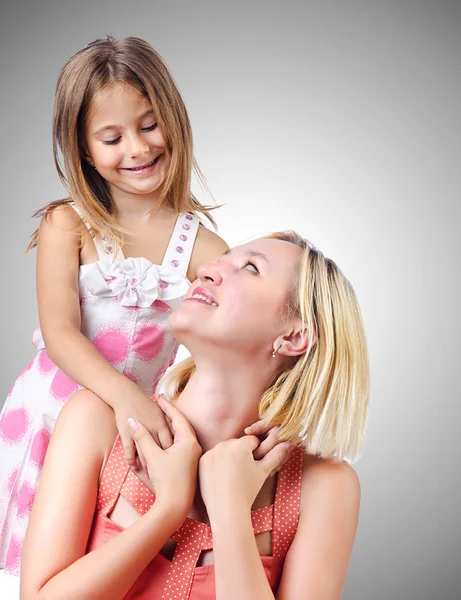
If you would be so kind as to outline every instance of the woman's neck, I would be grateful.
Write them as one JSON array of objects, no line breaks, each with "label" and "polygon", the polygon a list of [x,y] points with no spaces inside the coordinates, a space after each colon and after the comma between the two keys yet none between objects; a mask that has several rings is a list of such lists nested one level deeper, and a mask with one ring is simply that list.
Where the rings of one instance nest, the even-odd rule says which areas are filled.
[{"label": "woman's neck", "polygon": [[205,365],[201,364],[191,377],[185,388],[176,401],[176,405],[186,417],[194,429],[198,440],[204,453],[220,442],[233,438],[238,438],[244,435],[244,428],[258,420],[258,409],[260,400],[272,377],[272,373],[254,365],[230,369],[229,364],[222,368],[212,365]]}]

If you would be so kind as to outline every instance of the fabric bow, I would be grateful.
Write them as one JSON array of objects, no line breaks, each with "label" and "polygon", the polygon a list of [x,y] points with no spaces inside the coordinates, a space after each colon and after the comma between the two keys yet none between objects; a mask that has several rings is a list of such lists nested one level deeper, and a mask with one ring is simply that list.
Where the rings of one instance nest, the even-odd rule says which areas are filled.
[{"label": "fabric bow", "polygon": [[162,265],[155,265],[145,258],[129,258],[119,261],[101,261],[88,265],[82,265],[80,279],[91,294],[95,296],[109,297],[117,296],[119,303],[123,306],[148,308],[159,298],[163,301],[171,300],[185,295],[189,286],[185,277]]}]

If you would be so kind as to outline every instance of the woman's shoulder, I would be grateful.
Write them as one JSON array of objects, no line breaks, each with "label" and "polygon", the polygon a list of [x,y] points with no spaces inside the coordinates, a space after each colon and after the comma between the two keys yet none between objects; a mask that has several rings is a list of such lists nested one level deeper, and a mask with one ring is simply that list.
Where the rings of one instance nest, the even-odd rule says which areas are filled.
[{"label": "woman's shoulder", "polygon": [[301,496],[301,511],[308,509],[312,505],[329,507],[333,509],[339,503],[348,503],[351,510],[358,509],[360,502],[360,482],[355,470],[346,460],[338,462],[306,454],[303,463],[302,489]]},{"label": "woman's shoulder", "polygon": [[84,389],[77,392],[68,400],[59,414],[56,426],[61,432],[71,431],[78,435],[81,434],[87,443],[94,445],[94,449],[105,456],[108,448],[112,447],[117,431],[113,409],[108,405],[98,396],[89,390]]}]

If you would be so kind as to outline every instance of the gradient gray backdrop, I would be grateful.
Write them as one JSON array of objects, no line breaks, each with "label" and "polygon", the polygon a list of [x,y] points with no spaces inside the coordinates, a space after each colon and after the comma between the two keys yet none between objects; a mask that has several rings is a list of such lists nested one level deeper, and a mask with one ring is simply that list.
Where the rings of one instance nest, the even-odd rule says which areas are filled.
[{"label": "gradient gray backdrop", "polygon": [[461,4],[455,1],[235,2],[64,0],[28,2],[16,0],[0,10],[1,110],[0,166],[1,212],[1,399],[32,355],[31,334],[37,322],[34,275],[35,253],[24,256],[28,235],[36,225],[29,217],[34,209],[63,194],[52,163],[51,126],[53,92],[59,69],[70,55],[95,37],[135,35],[147,39],[167,61],[185,98],[194,130],[196,154],[217,201],[226,205],[216,213],[220,232],[231,245],[262,232],[295,227],[338,262],[355,286],[363,311],[368,336],[372,373],[372,408],[364,457],[355,465],[362,482],[362,508],[358,534],[344,594],[344,600],[453,600],[461,598],[460,450],[460,368],[458,304],[460,243],[461,99]]}]

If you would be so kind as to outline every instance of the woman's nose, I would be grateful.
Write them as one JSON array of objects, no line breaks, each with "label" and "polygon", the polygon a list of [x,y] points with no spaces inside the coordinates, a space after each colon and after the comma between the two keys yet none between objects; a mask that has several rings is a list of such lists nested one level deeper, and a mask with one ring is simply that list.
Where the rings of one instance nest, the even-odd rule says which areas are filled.
[{"label": "woman's nose", "polygon": [[197,277],[203,281],[207,281],[216,285],[220,285],[222,281],[222,276],[219,268],[218,263],[208,263],[200,266],[197,270]]}]

